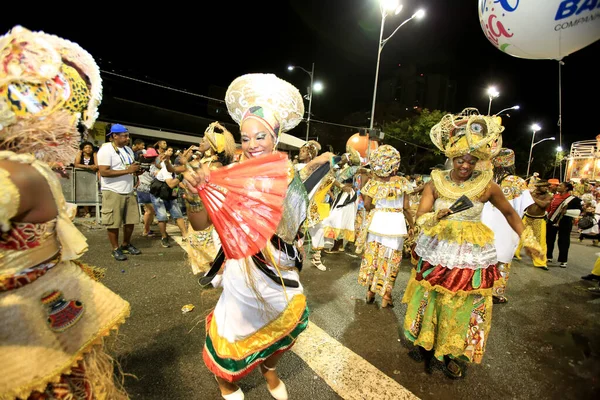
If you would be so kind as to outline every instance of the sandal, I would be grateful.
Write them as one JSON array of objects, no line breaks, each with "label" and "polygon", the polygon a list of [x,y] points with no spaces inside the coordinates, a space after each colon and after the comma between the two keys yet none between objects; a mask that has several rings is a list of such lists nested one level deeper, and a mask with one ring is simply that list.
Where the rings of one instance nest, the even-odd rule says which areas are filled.
[{"label": "sandal", "polygon": [[505,304],[509,301],[508,300],[506,297],[502,296],[493,296],[493,304]]},{"label": "sandal", "polygon": [[459,379],[463,377],[463,369],[459,363],[453,359],[447,356],[444,356],[444,372],[449,378],[454,379]]},{"label": "sandal", "polygon": [[339,249],[335,249],[331,248],[333,249],[327,249],[323,251],[328,254],[333,254],[338,253],[344,251]]}]

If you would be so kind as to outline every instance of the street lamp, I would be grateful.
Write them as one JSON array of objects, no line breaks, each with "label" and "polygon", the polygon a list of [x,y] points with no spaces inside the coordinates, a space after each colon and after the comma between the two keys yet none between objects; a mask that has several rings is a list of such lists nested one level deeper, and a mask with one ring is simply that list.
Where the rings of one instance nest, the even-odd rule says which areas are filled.
[{"label": "street lamp", "polygon": [[532,140],[530,148],[530,151],[526,176],[528,177],[529,176],[530,168],[532,160],[532,151],[534,146],[544,141],[549,140],[555,140],[555,137],[547,138],[546,138],[534,143],[535,135],[537,131],[541,130],[541,128],[537,123],[532,125],[530,129],[532,130]]},{"label": "street lamp", "polygon": [[496,116],[500,116],[503,112],[511,110],[519,110],[520,108],[520,106],[518,105],[513,106],[508,108],[506,108],[495,114]]},{"label": "street lamp", "polygon": [[403,22],[383,41],[383,35],[386,17],[392,12],[397,15],[401,12],[403,6],[399,4],[399,0],[380,0],[380,8],[382,17],[380,35],[379,40],[377,60],[375,80],[371,114],[370,123],[370,129],[373,129],[374,123],[375,106],[376,102],[378,78],[381,53],[383,48],[387,42],[401,27],[413,19],[420,19],[424,17],[425,11],[421,9],[417,10],[412,16]]},{"label": "street lamp", "polygon": [[312,67],[311,72],[299,66],[288,66],[288,70],[292,71],[297,68],[307,73],[310,77],[310,86],[308,89],[308,95],[307,93],[309,103],[306,132],[306,141],[310,140],[309,139],[310,123],[312,102],[313,92],[317,92],[318,93],[322,91],[323,87],[322,83],[318,82],[314,82],[314,63],[312,63]]},{"label": "street lamp", "polygon": [[497,98],[499,95],[500,94],[494,86],[492,86],[487,89],[487,92],[489,99],[488,115],[492,114],[491,113],[491,107],[493,98]]}]

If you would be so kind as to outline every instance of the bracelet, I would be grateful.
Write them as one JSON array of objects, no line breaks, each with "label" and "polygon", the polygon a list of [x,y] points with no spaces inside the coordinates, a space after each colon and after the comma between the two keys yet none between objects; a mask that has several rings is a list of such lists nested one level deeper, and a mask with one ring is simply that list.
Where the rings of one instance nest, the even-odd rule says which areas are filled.
[{"label": "bracelet", "polygon": [[430,212],[420,216],[417,220],[416,223],[417,226],[425,228],[430,228],[436,225],[438,221],[436,217],[436,212]]},{"label": "bracelet", "polygon": [[186,207],[187,211],[194,213],[196,213],[201,212],[205,210],[205,207],[200,197],[197,193],[193,193],[187,190],[186,189],[186,194],[185,198],[186,202]]}]

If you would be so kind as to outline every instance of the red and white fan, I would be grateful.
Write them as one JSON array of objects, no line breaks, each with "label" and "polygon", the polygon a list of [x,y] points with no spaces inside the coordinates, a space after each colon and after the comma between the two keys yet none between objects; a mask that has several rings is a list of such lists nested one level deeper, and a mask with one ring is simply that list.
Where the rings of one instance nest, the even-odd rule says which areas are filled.
[{"label": "red and white fan", "polygon": [[262,250],[275,232],[282,217],[283,209],[283,202],[286,194],[288,182],[288,166],[287,155],[280,153],[275,153],[269,155],[253,158],[238,164],[232,164],[226,167],[217,169],[211,173],[207,183],[197,187],[199,194],[220,237],[223,250],[228,259],[239,259],[251,256]]}]

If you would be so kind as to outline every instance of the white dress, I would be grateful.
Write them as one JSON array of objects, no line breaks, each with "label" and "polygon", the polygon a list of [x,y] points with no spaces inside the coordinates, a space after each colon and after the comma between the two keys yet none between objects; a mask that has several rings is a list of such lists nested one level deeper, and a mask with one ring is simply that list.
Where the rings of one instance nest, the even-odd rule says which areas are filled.
[{"label": "white dress", "polygon": [[[519,237],[510,226],[501,212],[494,206],[490,202],[486,202],[483,208],[481,220],[486,225],[494,232],[495,243],[498,261],[506,264],[511,263],[519,242]],[[502,181],[501,186],[507,200],[515,210],[521,219],[527,207],[534,203],[534,201],[523,179],[515,176],[509,176]]]}]

